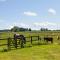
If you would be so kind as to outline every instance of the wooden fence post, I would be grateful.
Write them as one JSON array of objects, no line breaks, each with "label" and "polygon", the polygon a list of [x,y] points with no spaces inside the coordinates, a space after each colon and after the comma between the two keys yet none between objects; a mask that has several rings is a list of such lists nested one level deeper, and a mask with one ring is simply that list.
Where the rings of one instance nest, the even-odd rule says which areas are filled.
[{"label": "wooden fence post", "polygon": [[14,39],[15,43],[15,47],[17,50],[17,39],[16,38]]},{"label": "wooden fence post", "polygon": [[24,44],[22,39],[21,42],[21,48],[24,48]]},{"label": "wooden fence post", "polygon": [[32,35],[31,37],[31,45],[32,43]]},{"label": "wooden fence post", "polygon": [[38,42],[39,40],[39,35],[38,37]]},{"label": "wooden fence post", "polygon": [[39,35],[38,37],[38,45],[39,43]]},{"label": "wooden fence post", "polygon": [[10,46],[11,42],[11,38],[10,37],[6,40],[8,40],[7,44],[8,46],[8,50],[12,49],[11,48]]}]

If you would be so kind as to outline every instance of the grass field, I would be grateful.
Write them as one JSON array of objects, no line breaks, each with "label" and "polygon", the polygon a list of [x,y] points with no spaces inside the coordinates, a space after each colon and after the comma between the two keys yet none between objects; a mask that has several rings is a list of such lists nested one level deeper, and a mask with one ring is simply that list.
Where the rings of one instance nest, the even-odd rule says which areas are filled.
[{"label": "grass field", "polygon": [[41,45],[35,46],[28,48],[27,47],[25,48],[14,50],[13,50],[6,52],[0,52],[0,60],[60,60],[60,45],[54,44],[51,44],[47,45]]},{"label": "grass field", "polygon": [[[39,35],[42,39],[43,41],[43,37],[49,35],[47,36],[52,36],[54,41],[54,43],[52,44],[49,43],[48,45],[44,45],[44,44],[37,45],[37,43],[37,42],[32,42],[35,43],[36,43],[34,46],[33,44],[32,47],[27,47],[30,45],[31,45],[31,44],[27,42],[26,47],[24,48],[16,49],[12,49],[12,50],[7,52],[3,52],[3,49],[8,48],[5,46],[1,46],[0,49],[1,53],[0,51],[0,60],[60,60],[60,47],[59,43],[60,41],[57,40],[57,36],[60,36],[60,32],[16,32],[22,34],[25,36],[35,36]],[[13,32],[10,32],[8,33],[5,32],[0,34],[0,38],[4,38],[13,37]],[[7,41],[0,41],[0,45],[1,44],[7,43]],[[28,38],[28,40],[29,40],[29,39]],[[41,41],[41,43],[42,43],[42,42]],[[2,51],[1,52],[1,50],[2,50]]]}]

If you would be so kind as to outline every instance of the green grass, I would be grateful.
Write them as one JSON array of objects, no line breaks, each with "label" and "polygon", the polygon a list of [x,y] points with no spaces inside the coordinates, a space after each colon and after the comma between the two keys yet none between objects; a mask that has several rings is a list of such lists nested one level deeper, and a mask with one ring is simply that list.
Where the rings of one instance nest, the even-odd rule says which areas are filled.
[{"label": "green grass", "polygon": [[[25,48],[15,49],[11,49],[13,50],[6,52],[2,52],[4,51],[2,50],[7,48],[7,46],[0,46],[0,60],[60,60],[60,44],[59,46],[60,41],[57,40],[57,36],[60,36],[60,31],[59,33],[57,32],[53,32],[55,31],[51,32],[18,32],[16,33],[22,34],[27,37],[32,36],[38,36],[39,35],[41,37],[42,41],[40,41],[41,45],[37,45],[38,41],[33,42],[33,43],[32,47],[27,47],[32,45],[31,44],[30,41],[28,44],[28,41]],[[46,35],[50,36],[54,37],[53,38],[54,43],[52,44],[49,43],[48,45],[41,44],[44,43],[43,38],[44,36],[48,36]],[[0,34],[0,38],[4,38],[13,37],[13,32],[2,32],[4,33]],[[7,39],[6,41],[0,41],[0,44],[6,44],[7,43]],[[28,37],[27,40],[30,40]],[[37,40],[37,38],[32,38],[35,39]]]},{"label": "green grass", "polygon": [[60,60],[60,45],[54,44],[51,44],[47,45],[41,45],[35,46],[28,48],[27,47],[25,48],[14,50],[13,50],[6,52],[0,52],[0,60]]}]

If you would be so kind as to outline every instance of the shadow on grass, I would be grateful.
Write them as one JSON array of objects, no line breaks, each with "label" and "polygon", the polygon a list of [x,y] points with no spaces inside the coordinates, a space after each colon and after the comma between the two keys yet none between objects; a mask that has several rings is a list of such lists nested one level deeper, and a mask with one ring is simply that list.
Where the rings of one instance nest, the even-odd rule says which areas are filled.
[{"label": "shadow on grass", "polygon": [[31,45],[36,45],[34,46],[39,45],[48,45],[48,43],[37,43],[39,44],[35,43]]},{"label": "shadow on grass", "polygon": [[[17,48],[18,49],[14,48],[9,49],[3,48],[0,52],[8,52],[14,50],[27,48],[30,48],[34,46],[46,45],[49,45],[49,43],[34,43],[32,44],[28,45],[30,46],[24,46],[24,48],[19,47],[21,46],[17,47]],[[50,42],[50,44],[51,44],[51,43]]]}]

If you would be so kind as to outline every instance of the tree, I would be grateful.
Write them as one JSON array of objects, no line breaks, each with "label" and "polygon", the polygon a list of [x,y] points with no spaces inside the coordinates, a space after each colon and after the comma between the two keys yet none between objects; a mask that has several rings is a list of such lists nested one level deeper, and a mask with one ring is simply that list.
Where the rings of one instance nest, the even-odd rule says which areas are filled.
[{"label": "tree", "polygon": [[48,28],[42,28],[39,30],[44,31],[48,31]]},{"label": "tree", "polygon": [[15,26],[11,29],[11,31],[18,32],[19,31],[19,27]]},{"label": "tree", "polygon": [[29,31],[31,31],[31,28],[29,28]]},{"label": "tree", "polygon": [[[28,28],[24,28],[20,27],[22,28],[15,26],[10,30],[14,32],[24,31],[28,31]],[[30,30],[31,30],[31,29],[30,28]]]}]

